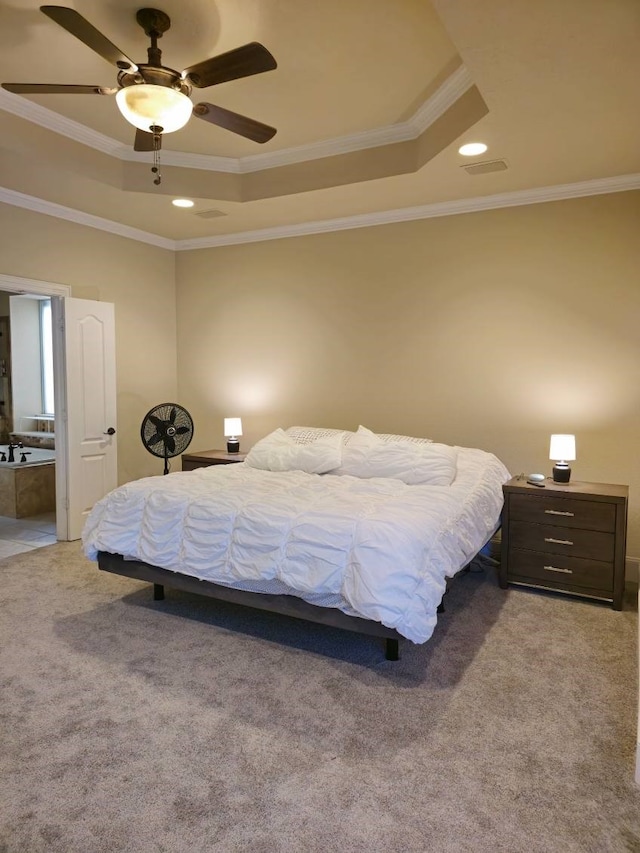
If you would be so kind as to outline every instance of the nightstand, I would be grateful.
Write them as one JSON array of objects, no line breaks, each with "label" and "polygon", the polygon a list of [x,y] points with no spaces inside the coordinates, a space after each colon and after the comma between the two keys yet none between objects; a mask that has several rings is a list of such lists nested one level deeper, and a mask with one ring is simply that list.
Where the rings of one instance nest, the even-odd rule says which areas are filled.
[{"label": "nightstand", "polygon": [[247,453],[229,453],[222,450],[214,449],[193,453],[187,453],[182,455],[182,471],[190,471],[199,468],[214,465],[223,465],[243,462]]},{"label": "nightstand", "polygon": [[503,486],[502,539],[499,579],[502,589],[510,583],[570,593],[610,602],[615,610],[621,610],[624,587],[628,486],[585,482],[556,483],[547,478],[544,489],[527,483],[525,479],[514,478]]}]

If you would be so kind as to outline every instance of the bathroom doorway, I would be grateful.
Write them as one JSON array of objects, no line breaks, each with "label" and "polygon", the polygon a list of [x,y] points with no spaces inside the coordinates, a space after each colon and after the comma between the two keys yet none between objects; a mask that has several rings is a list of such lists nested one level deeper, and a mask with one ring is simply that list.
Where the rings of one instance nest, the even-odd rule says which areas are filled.
[{"label": "bathroom doorway", "polygon": [[51,297],[53,368],[55,383],[55,510],[57,539],[66,541],[79,539],[87,516],[94,504],[117,485],[116,373],[114,304],[106,302],[72,298],[70,286],[0,274],[0,289],[15,294]]},{"label": "bathroom doorway", "polygon": [[56,542],[55,441],[55,420],[51,310],[51,298],[43,295],[19,294],[0,291],[0,559]]}]

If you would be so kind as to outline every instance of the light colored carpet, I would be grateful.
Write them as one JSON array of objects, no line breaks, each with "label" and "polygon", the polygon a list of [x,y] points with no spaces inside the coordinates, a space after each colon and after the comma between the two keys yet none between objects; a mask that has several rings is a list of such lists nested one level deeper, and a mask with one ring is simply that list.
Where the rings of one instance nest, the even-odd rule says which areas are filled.
[{"label": "light colored carpet", "polygon": [[630,596],[622,614],[602,605],[515,589],[500,591],[491,572],[462,576],[453,586],[433,638],[422,647],[403,642],[399,663],[385,662],[381,641],[167,590],[167,600],[154,603],[149,585],[103,573],[82,557],[78,543],[61,543],[1,561],[1,709],[0,853],[356,853],[501,853],[614,853],[640,850],[640,790],[633,782],[637,696],[637,611]]}]

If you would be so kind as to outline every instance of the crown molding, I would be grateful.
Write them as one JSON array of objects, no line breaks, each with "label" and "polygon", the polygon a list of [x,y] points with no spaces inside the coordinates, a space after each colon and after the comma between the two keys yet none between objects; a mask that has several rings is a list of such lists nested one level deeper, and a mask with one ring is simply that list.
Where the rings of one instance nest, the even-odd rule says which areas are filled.
[{"label": "crown molding", "polygon": [[[162,155],[163,165],[194,169],[241,174],[264,170],[353,152],[416,139],[474,84],[465,66],[460,66],[415,113],[408,121],[301,146],[239,158],[232,158],[163,150]],[[148,152],[134,152],[131,147],[13,93],[0,89],[0,109],[41,126],[121,160],[148,163]]]},{"label": "crown molding", "polygon": [[175,241],[101,217],[9,189],[0,187],[0,202],[96,229],[161,248],[175,251],[176,247]]},{"label": "crown molding", "polygon": [[243,158],[240,162],[242,172],[251,172],[340,155],[353,152],[416,139],[467,91],[474,84],[465,65],[457,69],[419,109],[409,120],[363,132],[321,141],[314,143],[273,152],[253,155]]},{"label": "crown molding", "polygon": [[0,202],[30,210],[173,251],[186,251],[326,233],[429,218],[434,218],[518,206],[564,200],[581,197],[635,190],[640,189],[640,173],[540,188],[437,203],[345,217],[215,236],[182,240],[172,240],[113,221],[8,189],[0,187]]},{"label": "crown molding", "polygon": [[[148,152],[135,152],[133,148],[40,105],[0,88],[0,109],[12,114],[120,160],[147,163],[149,157]],[[205,155],[176,153],[169,151],[163,151],[163,164],[225,172],[241,172],[240,160]]]},{"label": "crown molding", "polygon": [[51,110],[15,94],[0,88],[0,109],[5,111],[102,152],[111,156],[118,156],[118,151],[123,147],[122,143],[91,129],[80,123],[65,117]]},{"label": "crown molding", "polygon": [[176,251],[184,251],[302,236],[423,219],[478,212],[495,209],[533,204],[640,189],[640,173],[628,175],[507,193],[491,195],[346,217],[216,236],[176,241]]},{"label": "crown molding", "polygon": [[[207,171],[238,174],[243,173],[242,160],[238,159],[208,155],[173,151],[163,148],[161,155],[163,166],[169,166]],[[150,152],[137,152],[127,146],[121,146],[116,155],[121,161],[136,162],[148,165]]]},{"label": "crown molding", "polygon": [[474,85],[470,74],[466,66],[462,65],[452,73],[430,98],[428,98],[407,123],[413,130],[412,138],[416,138],[420,135],[429,127],[470,88]]}]

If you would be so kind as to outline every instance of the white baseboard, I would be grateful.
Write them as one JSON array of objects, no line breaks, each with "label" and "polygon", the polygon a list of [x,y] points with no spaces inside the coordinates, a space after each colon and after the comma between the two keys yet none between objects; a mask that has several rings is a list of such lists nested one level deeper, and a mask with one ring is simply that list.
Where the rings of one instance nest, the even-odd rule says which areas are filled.
[{"label": "white baseboard", "polygon": [[640,576],[640,558],[627,556],[625,563],[625,579],[627,583],[638,585]]}]

